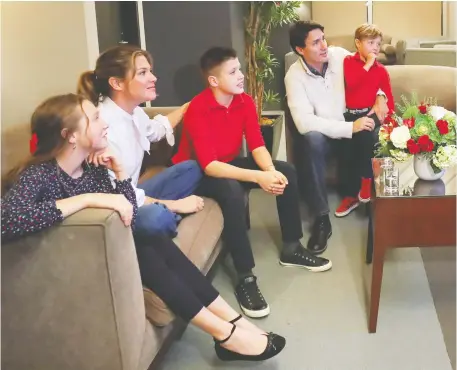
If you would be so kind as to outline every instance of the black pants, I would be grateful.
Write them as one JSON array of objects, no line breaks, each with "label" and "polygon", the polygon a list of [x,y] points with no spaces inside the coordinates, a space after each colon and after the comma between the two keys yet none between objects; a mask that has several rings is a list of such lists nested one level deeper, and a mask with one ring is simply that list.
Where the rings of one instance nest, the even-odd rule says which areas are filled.
[{"label": "black pants", "polygon": [[136,242],[136,247],[142,283],[164,301],[174,314],[188,322],[203,308],[210,304],[220,295],[203,274],[197,268],[168,237],[159,235],[148,237],[148,242]]},{"label": "black pants", "polygon": [[[255,265],[252,250],[247,231],[245,207],[245,189],[260,188],[257,184],[249,182],[241,182],[237,180],[204,176],[195,194],[214,199],[220,205],[224,219],[224,229],[223,236],[224,244],[229,248],[236,270],[241,273],[250,271]],[[285,175],[289,183],[286,187],[284,193],[276,198],[280,224],[283,240],[287,242],[297,241],[303,236],[299,206],[299,199],[296,172],[294,166],[286,162],[280,161],[273,161],[277,170]],[[229,163],[237,167],[253,170],[260,170],[253,158],[238,158]]]},{"label": "black pants", "polygon": [[[377,140],[376,138],[381,123],[375,113],[369,116],[375,120],[375,130],[371,131],[364,130],[353,134],[352,139],[341,139],[340,146],[340,159],[339,163],[340,169],[340,189],[343,196],[356,197],[359,192],[362,178],[373,178],[371,160],[374,155],[374,146]],[[345,120],[351,122],[367,115],[366,113],[355,114],[349,113],[344,113]]]}]

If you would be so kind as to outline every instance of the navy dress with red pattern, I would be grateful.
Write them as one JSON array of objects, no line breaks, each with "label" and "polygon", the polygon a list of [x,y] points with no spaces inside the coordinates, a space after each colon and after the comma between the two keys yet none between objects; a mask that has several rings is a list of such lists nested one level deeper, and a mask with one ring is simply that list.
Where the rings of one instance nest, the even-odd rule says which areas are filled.
[{"label": "navy dress with red pattern", "polygon": [[136,197],[130,179],[119,181],[115,180],[113,184],[105,167],[95,167],[94,165],[85,163],[83,167],[83,175],[76,179],[71,177],[59,167],[56,161],[52,160],[38,165],[32,165],[22,172],[18,180],[1,199],[1,234],[2,242],[6,242],[23,236],[41,231],[61,222],[64,218],[61,211],[56,206],[56,201],[85,193],[104,193],[123,194],[134,207],[132,226],[134,223],[137,212]]}]

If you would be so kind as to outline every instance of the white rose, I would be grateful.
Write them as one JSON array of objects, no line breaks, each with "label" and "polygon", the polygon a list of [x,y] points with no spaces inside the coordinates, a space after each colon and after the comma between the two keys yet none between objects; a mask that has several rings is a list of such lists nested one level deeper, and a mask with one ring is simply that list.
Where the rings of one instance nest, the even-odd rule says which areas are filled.
[{"label": "white rose", "polygon": [[436,121],[442,119],[443,117],[447,112],[448,111],[444,108],[439,106],[431,106],[429,109],[430,116],[431,115],[434,119]]},{"label": "white rose", "polygon": [[407,146],[407,141],[411,139],[411,134],[410,136],[409,128],[406,126],[401,126],[394,128],[390,135],[390,139],[395,147],[401,149],[405,149]]}]

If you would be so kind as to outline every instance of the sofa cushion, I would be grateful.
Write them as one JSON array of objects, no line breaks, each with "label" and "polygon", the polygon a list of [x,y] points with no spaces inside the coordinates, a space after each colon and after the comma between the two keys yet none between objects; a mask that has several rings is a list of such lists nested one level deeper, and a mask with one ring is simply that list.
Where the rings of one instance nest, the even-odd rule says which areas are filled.
[{"label": "sofa cushion", "polygon": [[456,111],[456,87],[457,77],[456,68],[441,66],[419,65],[396,65],[387,67],[391,81],[393,95],[396,102],[401,102],[401,96],[404,95],[409,99],[414,90],[420,100],[426,97],[433,97],[437,99],[437,104],[447,109],[454,112]]},{"label": "sofa cushion", "polygon": [[[218,241],[222,232],[223,226],[223,220],[222,213],[217,203],[213,200],[208,198],[204,198],[205,206],[203,210],[195,214],[183,218],[178,227],[177,245],[190,260],[193,263],[205,274],[207,273],[220,251],[220,245]],[[154,294],[151,290],[144,288],[146,316],[150,322],[157,326],[167,326],[174,318],[174,316],[161,299]]]},{"label": "sofa cushion", "polygon": [[2,175],[9,171],[13,167],[26,158],[29,154],[29,143],[31,136],[29,122],[24,124],[10,125],[2,128],[1,138],[2,142],[1,149],[1,171]]},{"label": "sofa cushion", "polygon": [[387,55],[395,55],[396,51],[396,47],[390,44],[383,44],[381,47],[381,52],[382,52]]}]

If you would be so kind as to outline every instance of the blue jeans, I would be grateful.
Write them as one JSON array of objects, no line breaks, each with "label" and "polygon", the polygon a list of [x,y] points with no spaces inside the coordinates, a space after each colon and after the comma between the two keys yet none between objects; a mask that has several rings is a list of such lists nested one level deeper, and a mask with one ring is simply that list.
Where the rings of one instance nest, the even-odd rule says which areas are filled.
[{"label": "blue jeans", "polygon": [[[199,184],[202,177],[202,172],[196,161],[188,160],[168,168],[162,172],[141,184],[138,184],[138,188],[143,189],[146,195],[153,198],[163,200],[177,200],[192,195]],[[139,207],[135,224],[134,235],[136,239],[146,240],[152,235],[164,235],[172,238],[177,235],[177,226],[182,217],[169,210],[164,204],[149,204]]]}]

